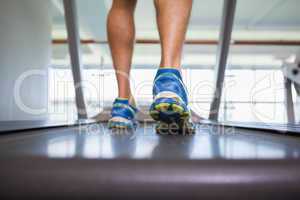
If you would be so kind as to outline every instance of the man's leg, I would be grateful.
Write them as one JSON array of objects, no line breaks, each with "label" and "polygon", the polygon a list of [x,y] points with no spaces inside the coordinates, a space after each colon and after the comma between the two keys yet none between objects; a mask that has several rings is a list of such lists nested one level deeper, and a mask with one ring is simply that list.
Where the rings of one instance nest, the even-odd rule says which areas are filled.
[{"label": "man's leg", "polygon": [[181,62],[182,51],[189,20],[191,12],[193,0],[154,0],[156,9],[157,17],[157,23],[161,41],[162,50],[161,67],[169,67],[180,68]]},{"label": "man's leg", "polygon": [[160,67],[155,77],[153,90],[154,100],[150,108],[150,114],[154,120],[158,121],[157,130],[160,134],[165,131],[170,132],[193,133],[194,129],[191,122],[190,124],[191,114],[188,104],[188,97],[185,85],[182,80],[181,71],[180,73],[182,51],[192,6],[192,0],[154,0],[157,14],[157,22],[161,41],[162,53]]},{"label": "man's leg", "polygon": [[111,9],[109,13],[107,22],[108,38],[110,48],[114,67],[116,71],[116,75],[118,84],[118,94],[119,98],[128,98],[128,99],[132,97],[130,87],[130,79],[129,81],[130,73],[131,63],[134,45],[135,35],[134,15],[134,11],[136,6],[136,0],[114,0]]},{"label": "man's leg", "polygon": [[113,4],[108,16],[107,26],[108,34],[108,39],[112,57],[114,67],[116,74],[118,85],[118,98],[114,101],[112,110],[111,114],[112,116],[108,124],[109,128],[131,128],[129,129],[136,127],[135,117],[137,110],[135,107],[135,103],[133,99],[130,87],[130,73],[131,63],[134,45],[135,35],[134,15],[134,11],[136,6],[136,0],[114,0]]}]

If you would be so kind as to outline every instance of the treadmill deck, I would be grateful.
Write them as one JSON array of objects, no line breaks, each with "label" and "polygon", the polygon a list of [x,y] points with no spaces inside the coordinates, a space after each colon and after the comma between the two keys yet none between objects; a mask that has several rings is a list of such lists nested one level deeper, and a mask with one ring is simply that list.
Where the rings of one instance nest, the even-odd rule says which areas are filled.
[{"label": "treadmill deck", "polygon": [[217,158],[227,159],[292,159],[300,157],[300,138],[281,134],[272,134],[261,131],[254,131],[235,128],[225,128],[221,126],[199,125],[195,135],[191,136],[157,135],[153,124],[138,127],[134,132],[114,132],[108,129],[105,123],[93,124],[76,127],[35,130],[0,136],[0,157],[21,156],[41,156],[51,158],[71,158],[75,157],[95,159],[116,159],[120,158],[137,159],[219,159]]},{"label": "treadmill deck", "polygon": [[154,124],[139,127],[134,133],[120,134],[108,130],[106,124],[93,124],[78,127],[43,129],[16,133],[12,133],[0,136],[0,183],[1,187],[0,198],[5,199],[17,198],[24,199],[155,199],[263,199],[300,199],[300,159],[300,137],[272,134],[266,132],[206,125],[198,126],[196,135],[190,136],[167,136],[157,135],[154,130]]}]

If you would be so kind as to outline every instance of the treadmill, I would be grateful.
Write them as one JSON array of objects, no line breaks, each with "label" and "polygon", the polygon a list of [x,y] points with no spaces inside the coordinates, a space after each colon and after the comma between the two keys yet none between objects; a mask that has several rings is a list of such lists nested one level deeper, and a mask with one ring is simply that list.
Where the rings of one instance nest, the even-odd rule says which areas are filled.
[{"label": "treadmill", "polygon": [[38,199],[151,199],[159,198],[170,199],[218,199],[297,199],[300,195],[300,137],[294,132],[281,132],[264,129],[241,128],[230,125],[216,125],[207,122],[197,124],[196,135],[156,135],[154,124],[150,123],[146,125],[142,124],[133,132],[117,132],[109,130],[106,123],[89,121],[85,123],[61,125],[44,122],[33,122],[42,126],[31,129],[21,128],[16,131],[2,131],[0,138],[0,178],[1,186],[0,195],[1,199],[17,199],[21,198]]},{"label": "treadmill", "polygon": [[[85,113],[79,112],[78,120],[70,123],[47,121],[22,121],[0,122],[0,199],[133,199],[285,199],[300,199],[300,126],[293,124],[272,124],[229,122],[221,122],[217,120],[218,112],[211,112],[209,119],[202,119],[195,115],[196,133],[192,135],[158,135],[155,131],[155,123],[141,118],[138,128],[133,131],[112,131],[107,128],[107,113],[103,113],[96,117],[88,119]],[[222,91],[224,76],[231,36],[236,0],[225,0],[224,4],[217,70],[216,91]],[[76,5],[74,0],[64,0],[72,68],[75,85],[81,82],[81,73],[79,43],[79,37],[76,19]],[[83,92],[81,87],[76,87],[76,102],[77,108],[84,108]],[[212,110],[219,110],[220,98],[216,92],[211,106]]]}]

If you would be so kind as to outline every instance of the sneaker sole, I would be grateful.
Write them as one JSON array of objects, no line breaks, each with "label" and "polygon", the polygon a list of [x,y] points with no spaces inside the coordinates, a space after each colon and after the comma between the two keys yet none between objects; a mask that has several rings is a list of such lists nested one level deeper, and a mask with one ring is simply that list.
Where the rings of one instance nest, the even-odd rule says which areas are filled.
[{"label": "sneaker sole", "polygon": [[[156,132],[159,134],[191,134],[195,133],[195,128],[192,122],[190,122],[190,113],[187,111],[185,111],[184,107],[174,103],[160,103],[156,105],[155,105],[153,110],[150,111],[150,115],[154,120],[158,122],[158,123],[156,127]],[[168,118],[166,121],[166,116],[168,116]],[[164,116],[164,118],[161,117]]]},{"label": "sneaker sole", "polygon": [[[161,103],[156,105],[155,104],[154,110],[151,110],[150,112],[150,116],[156,121],[160,121],[168,123],[177,122],[178,122],[189,119],[190,117],[190,113],[186,111],[185,110],[183,107],[177,104],[171,103]],[[165,119],[160,116],[167,116],[170,118],[167,120]]]},{"label": "sneaker sole", "polygon": [[108,122],[108,128],[111,129],[117,129],[128,130],[136,128],[133,126],[135,125],[130,125],[122,122],[118,122],[114,121],[115,122]]}]

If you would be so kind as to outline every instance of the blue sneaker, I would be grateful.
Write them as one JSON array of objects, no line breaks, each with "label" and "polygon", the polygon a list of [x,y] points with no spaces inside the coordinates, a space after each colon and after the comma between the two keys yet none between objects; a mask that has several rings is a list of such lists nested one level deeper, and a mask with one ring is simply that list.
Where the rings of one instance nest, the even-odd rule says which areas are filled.
[{"label": "blue sneaker", "polygon": [[164,68],[166,69],[159,69],[155,78],[154,82],[153,93],[154,97],[154,101],[150,108],[150,115],[154,120],[163,122],[167,123],[171,123],[175,122],[178,123],[182,121],[190,118],[190,111],[188,107],[188,100],[187,91],[184,84],[182,80],[181,73],[176,69]]},{"label": "blue sneaker", "polygon": [[113,128],[120,129],[132,129],[136,128],[137,124],[136,119],[135,121],[135,116],[138,111],[135,107],[129,104],[129,100],[127,99],[117,98],[114,102],[111,114],[111,118],[108,123],[108,127],[111,129],[115,129]]}]

